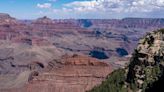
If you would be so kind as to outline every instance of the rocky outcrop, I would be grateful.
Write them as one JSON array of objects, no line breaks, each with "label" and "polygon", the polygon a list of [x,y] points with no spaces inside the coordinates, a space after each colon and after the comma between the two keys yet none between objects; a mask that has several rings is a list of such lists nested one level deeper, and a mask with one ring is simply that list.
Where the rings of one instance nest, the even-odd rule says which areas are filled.
[{"label": "rocky outcrop", "polygon": [[164,29],[162,29],[148,34],[142,39],[141,39],[137,48],[134,53],[129,66],[129,70],[127,78],[129,83],[131,84],[135,84],[133,85],[133,90],[134,90],[134,86],[137,88],[135,90],[140,91],[138,92],[144,91],[150,88],[154,82],[158,81],[159,80],[163,77],[164,73],[163,71],[164,69],[164,34]]},{"label": "rocky outcrop", "polygon": [[10,25],[17,24],[17,23],[16,19],[11,17],[10,15],[2,13],[0,13],[0,25],[7,25],[5,26]]},{"label": "rocky outcrop", "polygon": [[130,63],[127,67],[123,69],[119,69],[110,74],[104,82],[103,81],[101,85],[95,87],[91,90],[88,92],[163,92],[164,76],[164,29],[160,29],[162,30],[155,31],[151,33],[149,33],[143,38],[140,41],[132,56]]}]

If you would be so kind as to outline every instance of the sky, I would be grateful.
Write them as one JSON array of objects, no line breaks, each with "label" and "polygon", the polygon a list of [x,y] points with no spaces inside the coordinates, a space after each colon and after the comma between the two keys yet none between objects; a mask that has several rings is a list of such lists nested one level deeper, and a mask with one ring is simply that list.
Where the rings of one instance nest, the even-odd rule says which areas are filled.
[{"label": "sky", "polygon": [[129,17],[134,17],[153,18],[164,18],[164,0],[0,0],[0,13],[7,13],[14,17],[18,18],[19,19],[33,19],[44,16],[47,16],[54,19],[102,19],[110,19],[114,18],[117,19]]}]

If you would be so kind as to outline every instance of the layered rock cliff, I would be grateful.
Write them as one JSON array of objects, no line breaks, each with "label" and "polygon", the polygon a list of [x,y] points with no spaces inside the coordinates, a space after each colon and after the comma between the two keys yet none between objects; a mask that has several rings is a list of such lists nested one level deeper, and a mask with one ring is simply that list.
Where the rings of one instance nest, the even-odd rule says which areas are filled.
[{"label": "layered rock cliff", "polygon": [[22,73],[15,79],[9,77],[6,81],[4,77],[4,79],[2,80],[8,82],[6,83],[0,84],[1,85],[0,90],[2,92],[86,92],[84,91],[89,90],[92,88],[96,85],[99,85],[104,80],[107,75],[111,73],[112,69],[111,65],[107,64],[108,63],[101,62],[96,59],[85,56],[78,55],[75,55],[71,56],[63,56],[63,58],[59,60],[56,60],[49,62],[47,67],[40,73],[39,73],[35,71],[30,71],[32,72],[27,71]]}]

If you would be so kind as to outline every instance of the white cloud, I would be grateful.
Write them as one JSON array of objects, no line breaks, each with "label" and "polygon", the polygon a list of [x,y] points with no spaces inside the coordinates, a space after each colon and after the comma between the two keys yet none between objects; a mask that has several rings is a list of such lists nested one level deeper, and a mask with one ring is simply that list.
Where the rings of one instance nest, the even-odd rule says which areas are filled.
[{"label": "white cloud", "polygon": [[50,3],[44,3],[42,4],[38,3],[37,6],[39,8],[43,8],[48,9],[46,8],[51,8],[52,4]]},{"label": "white cloud", "polygon": [[138,11],[143,12],[150,12],[154,10],[154,9],[158,9],[160,7],[164,7],[164,0],[92,0],[90,1],[75,1],[64,5],[65,7],[70,8],[74,10],[81,11],[99,11],[99,10],[103,11],[120,12],[134,12]]},{"label": "white cloud", "polygon": [[[114,18],[131,17],[143,17],[152,16],[152,17],[156,16],[161,17],[164,12],[164,0],[90,0],[76,1],[76,0],[74,1],[69,3],[63,4],[63,6],[61,8],[57,9],[51,9],[47,12],[50,12],[51,16],[62,18]],[[47,7],[47,5],[40,4],[36,6],[42,6],[39,8],[47,8]],[[48,7],[51,7],[51,3],[50,5]],[[159,13],[159,15],[156,14]],[[45,6],[46,6],[46,7],[42,7]]]}]

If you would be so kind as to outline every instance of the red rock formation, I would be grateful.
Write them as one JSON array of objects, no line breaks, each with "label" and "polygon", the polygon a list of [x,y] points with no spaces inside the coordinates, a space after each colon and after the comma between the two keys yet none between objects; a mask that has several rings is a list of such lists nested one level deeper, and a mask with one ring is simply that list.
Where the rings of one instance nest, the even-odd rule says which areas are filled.
[{"label": "red rock formation", "polygon": [[[41,90],[47,90],[47,92],[84,92],[101,83],[110,72],[111,74],[112,69],[111,66],[103,62],[101,62],[96,59],[85,56],[74,55],[71,57],[63,57],[60,62],[61,64],[60,68],[53,68],[48,72],[46,72],[34,78],[30,83],[29,88],[31,92],[36,92],[31,89],[34,89],[34,87],[40,89],[35,91],[37,92],[45,92]],[[49,88],[45,88],[45,86],[47,87]],[[41,86],[42,85],[44,86]],[[41,89],[42,88],[44,89]]]},{"label": "red rock formation", "polygon": [[103,62],[101,62],[94,58],[90,58],[86,56],[81,56],[74,54],[76,55],[74,55],[71,57],[67,57],[65,56],[61,61],[62,64],[67,65],[78,65],[91,66],[107,66],[109,65]]},{"label": "red rock formation", "polygon": [[[62,62],[53,62],[52,61],[51,66],[54,65],[53,66],[50,70],[50,68],[42,73],[41,73],[37,76],[32,77],[32,80],[27,84],[25,86],[18,89],[16,88],[7,90],[7,92],[48,92],[85,92],[85,91],[90,89],[97,85],[101,84],[101,83],[112,70],[111,66],[103,62],[101,62],[96,59],[90,58],[86,56],[83,56],[75,55],[71,57],[63,57],[61,61]],[[57,65],[60,67],[56,68]],[[55,63],[60,63],[59,65],[57,64]]]}]

